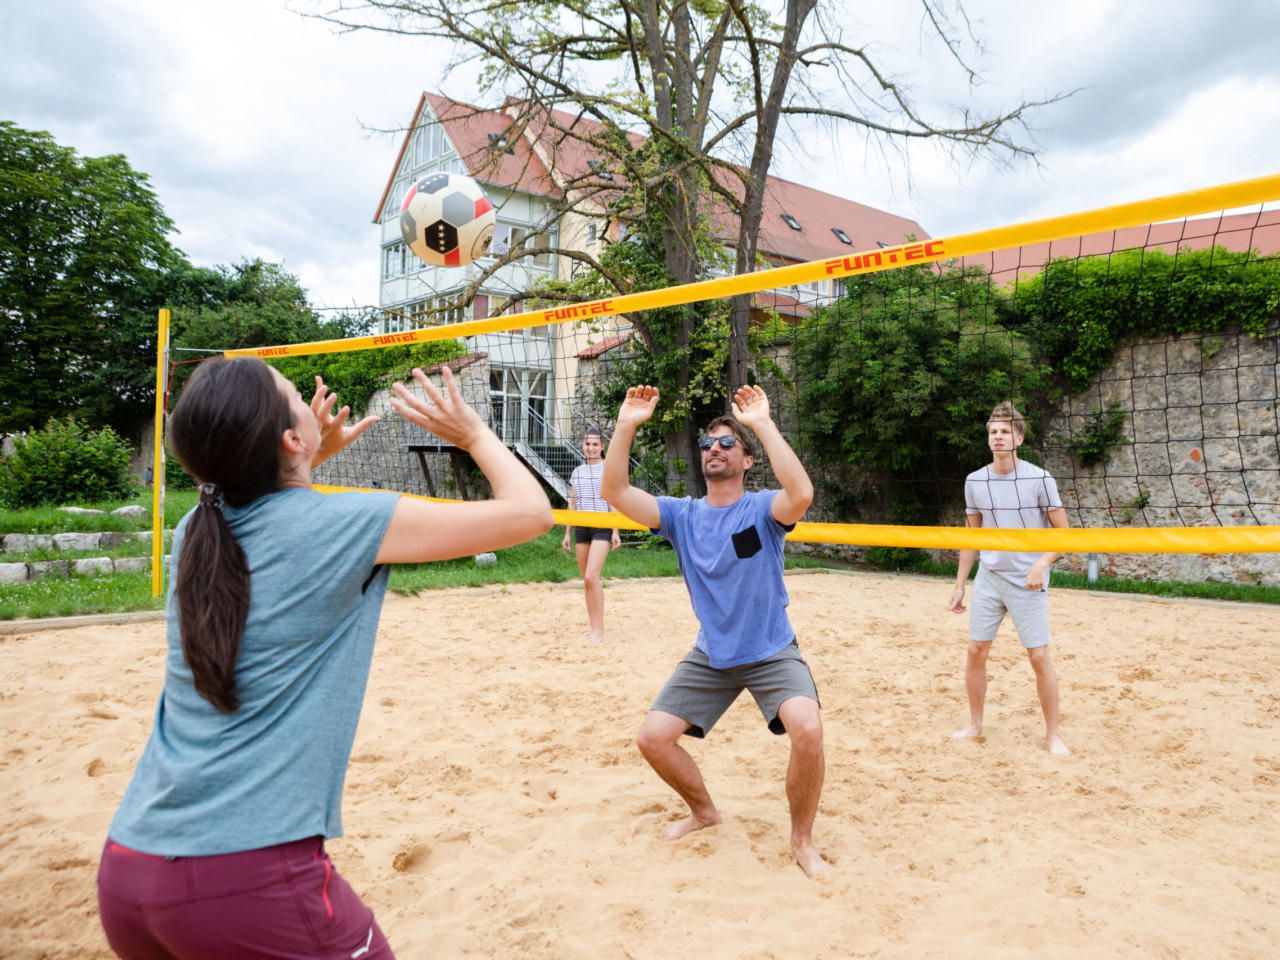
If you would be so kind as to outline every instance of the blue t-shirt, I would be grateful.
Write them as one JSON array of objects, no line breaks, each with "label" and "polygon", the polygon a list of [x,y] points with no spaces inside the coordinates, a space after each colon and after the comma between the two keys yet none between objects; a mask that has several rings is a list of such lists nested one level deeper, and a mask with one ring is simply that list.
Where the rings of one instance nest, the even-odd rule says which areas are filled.
[{"label": "blue t-shirt", "polygon": [[289,488],[264,496],[241,508],[226,507],[223,512],[251,568],[250,607],[236,665],[236,689],[242,705],[230,714],[221,713],[197,691],[182,653],[174,589],[188,517],[175,530],[170,573],[166,674],[150,737],[108,833],[115,841],[145,853],[173,856],[215,855],[250,850],[318,835],[341,836],[341,798],[346,770],[365,690],[388,572],[374,562],[397,501],[396,493],[322,494],[311,489]]},{"label": "blue t-shirt", "polygon": [[710,506],[705,499],[658,497],[661,524],[654,532],[672,542],[700,627],[695,645],[707,655],[713,668],[723,669],[764,660],[786,647],[795,637],[786,612],[789,599],[783,581],[783,544],[786,533],[794,526],[781,526],[770,513],[776,490],[746,492],[737,502],[725,507]]}]

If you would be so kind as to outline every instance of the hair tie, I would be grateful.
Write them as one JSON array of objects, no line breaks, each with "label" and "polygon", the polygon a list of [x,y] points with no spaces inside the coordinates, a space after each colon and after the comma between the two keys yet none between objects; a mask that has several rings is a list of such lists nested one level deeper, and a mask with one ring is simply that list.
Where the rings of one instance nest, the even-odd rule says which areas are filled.
[{"label": "hair tie", "polygon": [[201,483],[199,486],[200,498],[200,505],[205,506],[209,506],[220,510],[223,505],[223,491],[221,486],[210,483]]}]

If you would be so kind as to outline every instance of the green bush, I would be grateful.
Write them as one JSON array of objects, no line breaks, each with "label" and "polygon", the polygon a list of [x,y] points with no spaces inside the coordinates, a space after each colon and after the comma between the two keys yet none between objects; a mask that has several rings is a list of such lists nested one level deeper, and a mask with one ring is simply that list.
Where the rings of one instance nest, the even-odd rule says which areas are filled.
[{"label": "green bush", "polygon": [[109,426],[94,432],[74,419],[51,420],[43,429],[14,439],[14,453],[0,461],[0,504],[11,508],[91,502],[129,497],[136,491],[129,473],[131,449]]},{"label": "green bush", "polygon": [[179,460],[171,454],[166,454],[165,477],[166,490],[187,490],[195,488],[195,480],[185,469]]},{"label": "green bush", "polygon": [[865,561],[878,569],[896,571],[917,569],[925,565],[928,560],[928,555],[924,550],[913,548],[876,546],[868,549],[864,555]]}]

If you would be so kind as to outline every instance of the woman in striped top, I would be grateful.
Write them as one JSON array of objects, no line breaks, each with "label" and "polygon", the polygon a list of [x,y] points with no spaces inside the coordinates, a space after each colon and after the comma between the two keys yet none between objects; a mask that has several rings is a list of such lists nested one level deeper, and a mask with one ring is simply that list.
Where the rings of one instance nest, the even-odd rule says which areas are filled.
[{"label": "woman in striped top", "polygon": [[[618,529],[587,527],[567,527],[562,544],[564,550],[569,550],[571,531],[574,539],[577,563],[583,579],[589,623],[588,639],[592,643],[601,643],[604,639],[604,604],[601,573],[610,550],[621,545]],[[610,508],[600,495],[604,448],[602,436],[598,429],[590,428],[585,432],[582,445],[585,463],[575,468],[570,477],[569,509],[594,512],[608,512]]]}]

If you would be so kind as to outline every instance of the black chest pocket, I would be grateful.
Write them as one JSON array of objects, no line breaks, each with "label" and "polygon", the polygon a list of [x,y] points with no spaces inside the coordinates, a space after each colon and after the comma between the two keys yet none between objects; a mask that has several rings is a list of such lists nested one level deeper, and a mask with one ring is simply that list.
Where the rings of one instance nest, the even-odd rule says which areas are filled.
[{"label": "black chest pocket", "polygon": [[753,525],[731,535],[737,557],[741,559],[751,558],[763,548],[757,528]]}]

